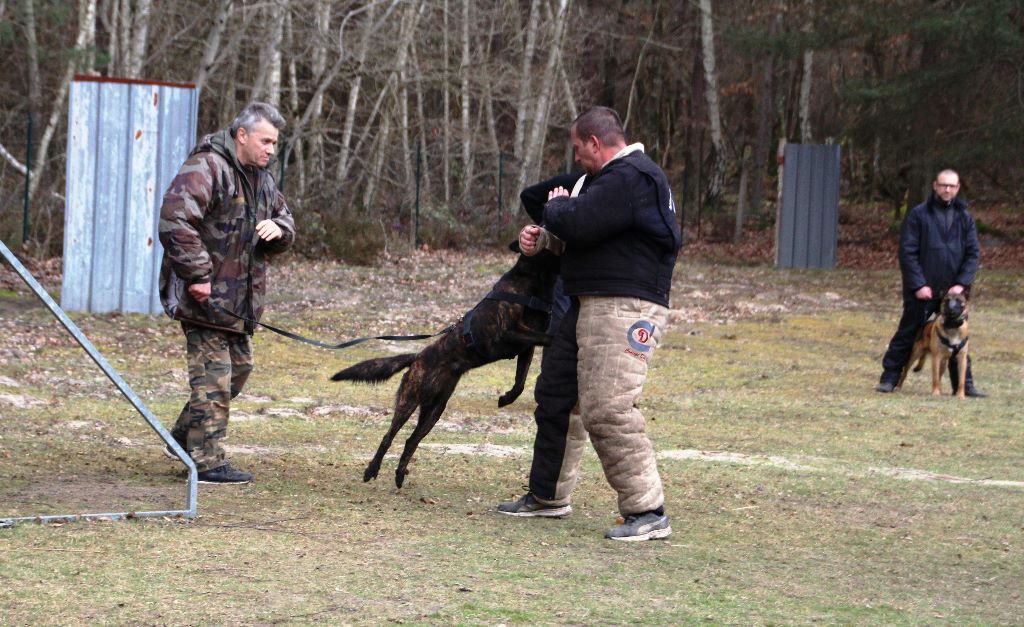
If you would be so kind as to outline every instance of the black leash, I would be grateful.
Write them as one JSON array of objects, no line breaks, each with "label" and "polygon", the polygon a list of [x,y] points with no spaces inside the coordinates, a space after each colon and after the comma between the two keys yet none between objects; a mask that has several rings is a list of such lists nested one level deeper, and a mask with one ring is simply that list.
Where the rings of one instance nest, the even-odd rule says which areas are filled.
[{"label": "black leash", "polygon": [[438,332],[433,334],[399,335],[384,335],[358,338],[334,344],[330,344],[308,338],[286,330],[241,316],[230,311],[215,303],[209,302],[210,306],[219,311],[237,319],[260,326],[285,337],[315,346],[331,350],[347,348],[370,340],[407,341],[427,339],[447,333],[455,328],[454,323]]}]

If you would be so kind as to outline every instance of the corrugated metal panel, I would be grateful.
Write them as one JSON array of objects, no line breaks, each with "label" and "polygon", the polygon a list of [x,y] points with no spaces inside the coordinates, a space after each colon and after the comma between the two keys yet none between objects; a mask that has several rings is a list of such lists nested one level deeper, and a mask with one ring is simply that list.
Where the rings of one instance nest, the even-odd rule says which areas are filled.
[{"label": "corrugated metal panel", "polygon": [[777,227],[776,248],[776,266],[781,267],[812,268],[832,268],[836,266],[838,230],[838,211],[840,172],[840,150],[838,145],[819,145],[787,144],[784,153],[783,192]]},{"label": "corrugated metal panel", "polygon": [[65,310],[98,312],[116,311],[150,313],[160,312],[158,289],[159,264],[162,251],[157,237],[158,215],[163,193],[196,140],[197,95],[193,86],[86,77],[77,77],[70,89],[63,283],[60,303]]}]

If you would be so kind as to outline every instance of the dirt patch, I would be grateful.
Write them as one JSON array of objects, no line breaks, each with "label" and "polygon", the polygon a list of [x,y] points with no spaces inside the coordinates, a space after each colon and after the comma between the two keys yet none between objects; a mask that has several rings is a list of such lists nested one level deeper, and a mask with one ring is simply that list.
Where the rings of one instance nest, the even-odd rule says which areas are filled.
[{"label": "dirt patch", "polygon": [[73,477],[52,479],[29,484],[1,495],[0,500],[4,505],[2,516],[9,517],[57,515],[87,513],[176,510],[185,508],[185,483],[153,485],[112,480],[108,477],[96,478]]}]

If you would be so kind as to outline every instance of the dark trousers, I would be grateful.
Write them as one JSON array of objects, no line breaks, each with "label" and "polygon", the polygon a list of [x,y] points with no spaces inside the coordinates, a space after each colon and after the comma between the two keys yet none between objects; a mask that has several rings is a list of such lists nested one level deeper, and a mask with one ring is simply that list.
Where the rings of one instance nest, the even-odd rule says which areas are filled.
[{"label": "dark trousers", "polygon": [[[922,300],[914,298],[904,300],[903,312],[896,331],[891,340],[882,361],[883,371],[879,382],[897,384],[903,369],[908,363],[918,333],[933,313],[937,312],[940,304],[940,300]],[[955,360],[950,360],[949,365],[950,378],[955,392],[958,380],[958,368]],[[973,381],[970,356],[968,357],[965,387],[969,389],[973,387]]]},{"label": "dark trousers", "polygon": [[552,298],[552,309],[547,334],[555,334],[559,327],[562,319],[571,306],[571,298],[564,293],[564,285],[560,275],[556,280],[553,291]]},{"label": "dark trousers", "polygon": [[541,370],[535,385],[535,400],[537,404],[534,415],[537,428],[529,484],[530,491],[540,499],[554,500],[566,450],[571,410],[576,404],[578,395],[576,327],[579,313],[579,301],[572,298],[570,306],[563,316],[550,346],[543,348]]}]

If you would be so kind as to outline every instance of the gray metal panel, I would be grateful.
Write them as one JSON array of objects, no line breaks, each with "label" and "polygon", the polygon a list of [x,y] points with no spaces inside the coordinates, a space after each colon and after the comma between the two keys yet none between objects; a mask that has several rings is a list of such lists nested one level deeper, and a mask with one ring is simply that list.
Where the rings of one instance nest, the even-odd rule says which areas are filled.
[{"label": "gray metal panel", "polygon": [[779,267],[830,268],[836,264],[840,162],[839,146],[835,145],[813,145],[787,144],[784,154],[783,195],[780,211],[776,245],[776,263]]},{"label": "gray metal panel", "polygon": [[102,312],[117,311],[159,313],[158,276],[162,250],[157,239],[158,217],[163,193],[195,142],[198,102],[194,87],[112,79],[108,82],[84,78],[72,82],[69,123],[62,306],[68,310]]},{"label": "gray metal panel", "polygon": [[838,226],[838,220],[840,193],[841,161],[840,149],[838,145],[833,145],[828,153],[826,169],[834,175],[824,187],[822,202],[822,207],[832,210],[823,212],[823,235],[822,240],[825,247],[822,253],[822,260],[826,267],[831,268],[837,266]]},{"label": "gray metal panel", "polygon": [[825,235],[823,231],[823,208],[822,203],[825,178],[827,174],[822,157],[821,152],[810,146],[805,146],[803,158],[808,161],[808,199],[806,219],[808,224],[808,236],[806,240],[806,254],[804,267],[811,268],[824,268],[821,257],[824,246],[822,240]]},{"label": "gray metal panel", "polygon": [[[777,230],[776,257],[776,264],[781,267],[792,267],[794,263],[792,241],[796,238],[795,231],[797,220],[797,202],[795,193],[786,193],[786,190],[793,190],[797,189],[799,169],[795,167],[785,167],[783,171],[783,191],[780,212],[778,217],[779,223]],[[784,163],[789,164],[791,159],[796,161],[795,144],[786,144],[784,155]]]},{"label": "gray metal panel", "polygon": [[98,107],[99,83],[72,82],[70,89],[70,101],[68,119],[68,139],[66,181],[66,194],[61,301],[64,309],[80,311],[88,310],[92,256],[92,218],[93,204],[92,191],[95,187],[95,161],[97,153],[96,135]]},{"label": "gray metal panel", "polygon": [[123,227],[127,197],[126,193],[130,171],[128,167],[128,135],[125,131],[130,119],[130,89],[128,85],[116,83],[100,84],[98,132],[98,153],[96,163],[96,185],[94,189],[93,234],[93,257],[89,311],[100,313],[114,311],[119,308],[123,262]]},{"label": "gray metal panel", "polygon": [[159,138],[158,116],[159,87],[154,85],[136,85],[131,91],[131,99],[129,167],[130,177],[128,182],[127,205],[134,210],[126,212],[124,226],[124,253],[123,280],[121,284],[121,310],[128,312],[150,313],[154,256],[153,234],[154,230],[156,183],[157,146]]}]

